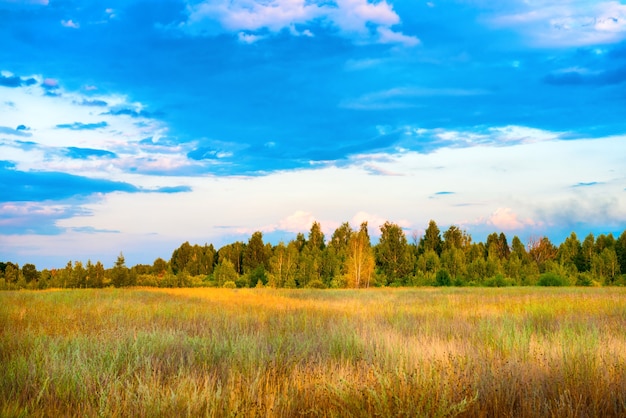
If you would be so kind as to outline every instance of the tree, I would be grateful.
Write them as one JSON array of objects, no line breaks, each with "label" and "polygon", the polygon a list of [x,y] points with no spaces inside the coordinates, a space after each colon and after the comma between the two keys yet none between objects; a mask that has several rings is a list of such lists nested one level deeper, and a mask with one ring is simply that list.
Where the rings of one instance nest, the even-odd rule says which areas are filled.
[{"label": "tree", "polygon": [[452,247],[444,250],[440,258],[441,260],[442,267],[450,274],[452,278],[457,279],[462,276],[464,271],[466,267],[466,261],[464,252],[459,248]]},{"label": "tree", "polygon": [[443,248],[443,240],[442,242],[440,231],[435,221],[431,219],[425,233],[420,242],[421,253],[431,250],[437,253],[438,257],[440,255]]},{"label": "tree", "polygon": [[232,264],[235,270],[239,274],[243,274],[243,253],[245,248],[245,244],[238,241],[231,244],[226,245],[219,249],[218,254],[218,262],[220,262],[226,257]]},{"label": "tree", "polygon": [[335,230],[326,249],[330,272],[330,276],[339,281],[343,280],[342,277],[345,276],[346,261],[348,254],[348,249],[351,237],[354,232],[347,221]]},{"label": "tree", "polygon": [[318,222],[314,222],[310,230],[308,237],[307,244],[306,244],[309,248],[322,250],[325,248],[324,235],[321,230],[321,226]]},{"label": "tree", "polygon": [[[441,263],[440,258],[434,250],[430,249],[418,256],[417,265],[417,269],[421,272],[431,280],[432,280],[436,273],[440,269]],[[446,250],[445,254],[449,254],[450,250]]]},{"label": "tree", "polygon": [[324,282],[325,262],[323,250],[325,247],[324,236],[321,230],[321,226],[318,222],[314,222],[311,228],[305,245],[300,254],[298,265],[297,281],[299,287],[307,287],[308,283],[317,280]]},{"label": "tree", "polygon": [[401,284],[406,284],[406,280],[413,270],[413,262],[407,240],[403,230],[397,224],[386,222],[380,227],[381,235],[378,245],[376,247],[376,263],[380,270],[386,277],[389,283],[394,282]]},{"label": "tree", "polygon": [[168,268],[168,262],[167,262],[163,259],[159,257],[159,258],[155,259],[152,266],[152,274],[154,274],[160,277],[164,277],[162,276],[167,272]]},{"label": "tree", "polygon": [[545,237],[539,238],[531,238],[528,243],[528,247],[529,249],[528,253],[532,261],[534,261],[539,269],[540,272],[544,272],[544,269],[546,262],[555,259],[558,251],[548,238],[544,236]]},{"label": "tree", "polygon": [[620,268],[621,272],[626,273],[626,230],[621,234],[616,241],[615,248],[616,254]]},{"label": "tree", "polygon": [[508,259],[510,254],[510,250],[505,234],[501,232],[500,234],[494,233],[490,234],[487,238],[486,245],[488,256],[494,259],[503,260]]},{"label": "tree", "polygon": [[34,264],[28,263],[27,263],[22,266],[22,274],[27,283],[38,280],[39,274]]},{"label": "tree", "polygon": [[513,255],[517,255],[520,261],[524,262],[527,258],[527,253],[525,248],[518,236],[514,236],[511,245],[511,254]]},{"label": "tree", "polygon": [[359,232],[353,232],[349,240],[345,272],[346,270],[347,284],[351,287],[369,287],[374,271],[375,264],[373,251],[371,247],[370,239],[367,227],[367,222],[362,222]]},{"label": "tree", "polygon": [[121,251],[111,271],[111,281],[114,287],[121,287],[130,285],[129,280],[129,270],[126,266],[124,257]]},{"label": "tree", "polygon": [[185,270],[192,259],[193,253],[192,247],[188,241],[185,241],[179,248],[175,249],[171,256],[170,263],[172,267],[172,271],[176,274]]},{"label": "tree", "polygon": [[461,230],[456,226],[452,225],[444,232],[443,237],[444,238],[443,245],[443,250],[455,248],[460,249],[467,247],[471,242],[471,237],[465,232]]},{"label": "tree", "polygon": [[263,241],[263,237],[261,232],[258,231],[253,233],[246,246],[243,252],[243,268],[245,273],[248,273],[260,267],[266,268],[268,263],[269,255],[266,251],[266,247]]},{"label": "tree", "polygon": [[75,261],[74,264],[73,270],[71,275],[71,279],[72,287],[83,288],[87,288],[87,271],[83,265],[81,261]]},{"label": "tree", "polygon": [[273,250],[273,254],[270,258],[269,262],[268,285],[272,287],[295,287],[295,277],[297,266],[297,261],[299,253],[295,242],[291,241],[287,246],[281,241]]},{"label": "tree", "polygon": [[4,278],[7,285],[9,289],[13,288],[18,282],[20,278],[20,270],[19,265],[10,262],[6,263],[4,271]]},{"label": "tree", "polygon": [[103,287],[105,283],[105,270],[103,264],[99,261],[94,265],[89,259],[86,268],[86,282],[88,287],[92,287],[99,288]]},{"label": "tree", "polygon": [[578,266],[580,262],[582,246],[575,232],[572,232],[559,247],[558,252],[558,259],[561,265],[567,268],[572,270],[574,272],[578,272]]},{"label": "tree", "polygon": [[218,264],[215,268],[213,273],[215,281],[219,287],[223,287],[225,283],[230,282],[236,283],[239,277],[237,273],[233,264],[229,259],[225,257]]},{"label": "tree", "polygon": [[604,281],[607,285],[613,284],[617,276],[620,272],[620,267],[615,250],[612,248],[605,248],[598,254],[594,254],[591,263],[591,270],[593,274]]},{"label": "tree", "polygon": [[595,240],[594,235],[591,233],[584,238],[581,248],[579,265],[577,265],[578,271],[583,272],[590,271],[591,267],[591,263],[593,256],[595,252]]}]

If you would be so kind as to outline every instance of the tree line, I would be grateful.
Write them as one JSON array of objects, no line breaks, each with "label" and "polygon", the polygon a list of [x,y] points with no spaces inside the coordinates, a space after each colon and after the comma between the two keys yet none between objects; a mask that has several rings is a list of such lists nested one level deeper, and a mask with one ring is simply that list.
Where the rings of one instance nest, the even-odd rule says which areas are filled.
[{"label": "tree line", "polygon": [[212,244],[194,245],[186,242],[174,250],[169,260],[157,258],[152,265],[140,264],[128,268],[121,252],[112,268],[105,269],[101,262],[68,262],[64,268],[37,270],[35,265],[28,263],[22,266],[9,262],[0,262],[0,289],[88,288],[139,286],[168,287],[249,287],[266,286],[282,288],[360,288],[387,286],[489,286],[535,285],[556,286],[626,285],[626,234],[626,230],[616,239],[612,234],[595,236],[591,233],[581,241],[573,231],[557,248],[547,237],[532,238],[525,244],[515,235],[510,242],[503,232],[490,234],[484,242],[474,242],[468,233],[453,225],[442,233],[435,221],[431,220],[423,236],[414,235],[409,239],[398,224],[387,222],[380,227],[381,236],[377,244],[372,245],[366,221],[357,229],[344,222],[327,241],[319,223],[314,222],[307,236],[300,232],[291,242],[274,245],[264,242],[262,232],[254,232],[247,242],[237,241],[217,249]]}]

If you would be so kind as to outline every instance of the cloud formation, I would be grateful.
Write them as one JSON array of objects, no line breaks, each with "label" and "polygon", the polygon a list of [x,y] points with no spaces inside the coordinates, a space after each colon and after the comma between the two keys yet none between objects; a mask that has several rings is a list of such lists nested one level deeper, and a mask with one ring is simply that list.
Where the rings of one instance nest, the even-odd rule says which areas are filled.
[{"label": "cloud formation", "polygon": [[400,18],[387,1],[371,2],[367,0],[335,0],[331,1],[279,0],[264,1],[256,0],[209,0],[188,6],[188,19],[180,27],[191,34],[201,34],[211,30],[213,22],[217,22],[223,29],[237,34],[240,41],[246,43],[253,43],[263,38],[263,31],[275,33],[285,30],[294,35],[315,36],[313,28],[318,24],[330,26],[343,35],[364,41],[412,46],[419,44],[419,38],[404,34],[392,28],[400,23]]},{"label": "cloud formation", "polygon": [[519,1],[512,2],[518,7],[514,13],[504,13],[493,16],[490,22],[496,26],[512,28],[521,32],[533,45],[541,47],[572,47],[615,43],[626,38],[626,5],[616,1],[605,1],[591,2],[583,0],[570,0],[566,1],[552,0],[542,0],[533,2]]}]

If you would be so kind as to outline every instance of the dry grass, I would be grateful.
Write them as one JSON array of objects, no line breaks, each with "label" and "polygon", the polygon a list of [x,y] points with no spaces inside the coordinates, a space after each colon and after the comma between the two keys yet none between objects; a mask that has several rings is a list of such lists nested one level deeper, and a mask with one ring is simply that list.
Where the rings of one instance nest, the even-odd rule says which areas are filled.
[{"label": "dry grass", "polygon": [[136,416],[255,416],[269,417],[314,416],[438,416],[519,417],[542,416],[574,417],[626,415],[626,295],[625,289],[549,289],[517,288],[513,289],[388,289],[360,291],[181,289],[74,290],[0,293],[0,416]]}]

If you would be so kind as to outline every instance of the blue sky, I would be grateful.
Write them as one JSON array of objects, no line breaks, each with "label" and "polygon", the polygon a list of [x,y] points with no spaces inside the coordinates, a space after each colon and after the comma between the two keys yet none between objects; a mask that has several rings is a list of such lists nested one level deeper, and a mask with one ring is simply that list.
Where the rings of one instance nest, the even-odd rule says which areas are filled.
[{"label": "blue sky", "polygon": [[167,258],[182,242],[223,244],[246,239],[259,229],[269,241],[289,240],[318,220],[327,236],[344,221],[356,225],[367,219],[373,237],[385,219],[400,224],[409,236],[421,234],[432,218],[444,229],[455,223],[478,240],[497,231],[524,239],[545,234],[557,243],[570,233],[619,233],[626,228],[626,3],[597,0],[430,0],[218,0],[108,1],[0,0],[0,259],[34,263],[40,268],[62,266],[69,260],[99,260],[110,266],[122,250],[129,265]]}]

